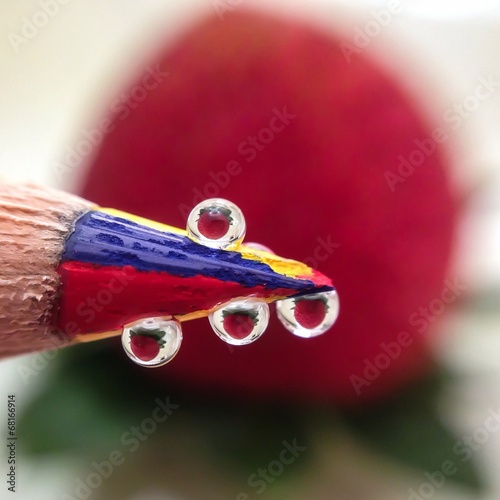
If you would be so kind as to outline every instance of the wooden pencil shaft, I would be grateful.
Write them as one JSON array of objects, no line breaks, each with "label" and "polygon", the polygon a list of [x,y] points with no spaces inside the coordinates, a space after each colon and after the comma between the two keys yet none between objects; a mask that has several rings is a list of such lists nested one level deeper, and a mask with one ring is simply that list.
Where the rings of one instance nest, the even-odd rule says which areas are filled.
[{"label": "wooden pencil shaft", "polygon": [[50,349],[70,342],[54,325],[53,316],[60,289],[60,278],[56,269],[64,248],[64,242],[72,229],[72,224],[79,214],[89,209],[93,205],[77,197],[51,189],[30,185],[21,186],[0,184],[0,239],[1,255],[0,278],[0,358],[35,351]]}]

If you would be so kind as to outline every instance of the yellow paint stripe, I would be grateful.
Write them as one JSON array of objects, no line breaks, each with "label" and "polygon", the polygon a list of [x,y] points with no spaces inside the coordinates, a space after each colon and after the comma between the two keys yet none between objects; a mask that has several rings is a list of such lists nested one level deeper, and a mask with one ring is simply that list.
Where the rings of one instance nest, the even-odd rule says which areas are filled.
[{"label": "yellow paint stripe", "polygon": [[266,264],[275,272],[282,275],[295,278],[298,276],[312,276],[312,269],[307,265],[294,260],[286,259],[264,251],[256,250],[246,247],[243,244],[238,250],[242,257],[249,260],[255,260]]},{"label": "yellow paint stripe", "polygon": [[[81,343],[90,342],[120,336],[122,333],[122,329],[117,330],[95,333],[81,334],[74,336],[74,341]],[[183,322],[197,319],[206,318],[209,314],[220,306],[220,305],[209,310],[204,310],[198,311],[184,315],[175,317],[178,321]],[[270,303],[287,298],[285,297],[287,296],[279,295],[259,299],[269,303]],[[236,297],[229,302],[229,303],[240,300],[251,298],[251,296],[244,296],[242,297]],[[164,316],[165,319],[169,319],[173,316]]]},{"label": "yellow paint stripe", "polygon": [[187,231],[165,224],[154,221],[125,212],[111,208],[98,208],[98,210],[104,213],[117,217],[123,218],[142,225],[148,227],[161,231],[166,232],[187,236]]}]

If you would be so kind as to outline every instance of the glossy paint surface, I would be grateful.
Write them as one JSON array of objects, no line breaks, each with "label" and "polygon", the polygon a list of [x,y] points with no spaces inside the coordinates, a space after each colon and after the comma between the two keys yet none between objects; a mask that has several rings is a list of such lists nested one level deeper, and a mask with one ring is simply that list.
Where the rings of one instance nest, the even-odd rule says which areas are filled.
[{"label": "glossy paint surface", "polygon": [[58,270],[62,281],[62,292],[58,316],[58,326],[69,335],[96,333],[120,330],[124,324],[149,316],[175,316],[182,321],[208,315],[211,310],[218,305],[239,298],[251,296],[262,298],[270,302],[286,297],[331,290],[332,284],[326,277],[302,264],[270,254],[241,247],[241,252],[212,249],[194,242],[181,230],[145,221],[127,214],[114,211],[93,210],[86,213],[76,222],[74,231],[68,239]]}]

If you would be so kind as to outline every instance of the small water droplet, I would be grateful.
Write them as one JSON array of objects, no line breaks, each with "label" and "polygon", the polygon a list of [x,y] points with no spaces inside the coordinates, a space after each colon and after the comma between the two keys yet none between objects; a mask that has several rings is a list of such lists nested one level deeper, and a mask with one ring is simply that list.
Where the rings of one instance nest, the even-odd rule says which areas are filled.
[{"label": "small water droplet", "polygon": [[269,322],[269,307],[264,301],[251,298],[229,303],[212,312],[209,316],[210,323],[216,334],[227,343],[233,345],[245,345],[255,341],[263,334],[266,329]]},{"label": "small water droplet", "polygon": [[272,254],[276,254],[270,248],[262,244],[254,242],[245,242],[245,246],[254,250],[263,251]]},{"label": "small water droplet", "polygon": [[232,203],[226,200],[219,198],[213,198],[204,201],[195,206],[188,217],[187,226],[188,236],[196,242],[212,248],[225,249],[233,249],[239,246],[244,238],[246,230],[246,225],[244,217],[240,209]]},{"label": "small water droplet", "polygon": [[327,292],[307,295],[299,297],[281,300],[276,302],[276,308],[278,317],[287,330],[300,337],[307,338],[311,338],[322,334],[328,330],[335,322],[339,313],[339,304],[338,295],[335,290]]},{"label": "small water droplet", "polygon": [[125,326],[122,335],[122,345],[127,355],[137,364],[144,367],[159,367],[171,361],[179,351],[182,340],[182,330],[179,322],[173,319],[167,320],[160,318],[152,317],[135,322]]}]

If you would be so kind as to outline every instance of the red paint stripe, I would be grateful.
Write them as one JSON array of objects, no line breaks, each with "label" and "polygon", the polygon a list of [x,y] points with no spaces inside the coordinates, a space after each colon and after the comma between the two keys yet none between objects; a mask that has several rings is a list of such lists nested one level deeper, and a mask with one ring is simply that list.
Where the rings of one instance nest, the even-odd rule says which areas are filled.
[{"label": "red paint stripe", "polygon": [[263,286],[248,288],[234,282],[229,282],[206,276],[181,277],[162,272],[141,272],[130,266],[121,267],[96,265],[71,261],[62,263],[58,268],[62,283],[62,292],[58,314],[58,326],[71,337],[79,334],[96,333],[119,329],[125,324],[144,317],[162,315],[180,315],[210,309],[219,304],[241,296],[276,297],[294,294],[297,290],[287,289],[268,290]]}]

